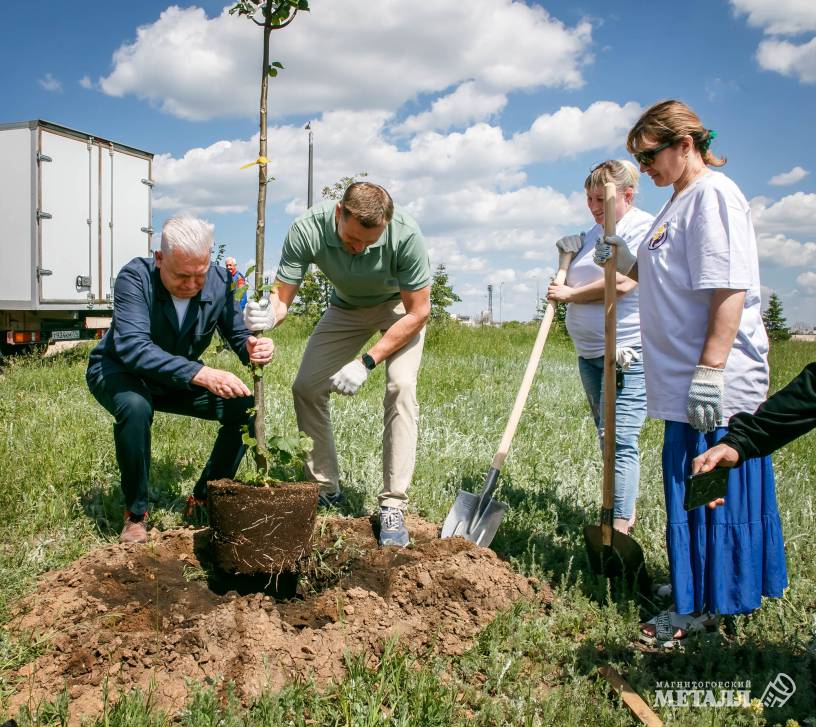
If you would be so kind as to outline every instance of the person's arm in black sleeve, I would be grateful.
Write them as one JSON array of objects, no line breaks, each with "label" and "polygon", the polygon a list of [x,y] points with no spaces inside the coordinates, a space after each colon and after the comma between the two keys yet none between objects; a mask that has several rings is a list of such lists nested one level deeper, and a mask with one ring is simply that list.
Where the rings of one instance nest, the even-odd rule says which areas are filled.
[{"label": "person's arm in black sleeve", "polygon": [[728,433],[719,441],[735,449],[738,453],[741,461],[755,457],[765,456],[816,427],[816,362],[807,365],[797,377],[763,403],[754,414],[740,413],[731,418]]}]

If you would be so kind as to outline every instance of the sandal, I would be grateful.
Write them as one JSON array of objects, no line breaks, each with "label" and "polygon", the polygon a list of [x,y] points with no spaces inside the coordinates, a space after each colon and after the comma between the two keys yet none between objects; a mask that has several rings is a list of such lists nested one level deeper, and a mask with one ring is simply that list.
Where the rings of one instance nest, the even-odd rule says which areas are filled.
[{"label": "sandal", "polygon": [[[692,614],[679,614],[672,611],[662,611],[655,617],[640,625],[640,632],[639,640],[647,645],[668,649],[681,645],[690,634],[704,632],[717,627],[718,617],[714,614],[705,612],[696,616]],[[654,627],[654,634],[647,632],[648,627]]]}]

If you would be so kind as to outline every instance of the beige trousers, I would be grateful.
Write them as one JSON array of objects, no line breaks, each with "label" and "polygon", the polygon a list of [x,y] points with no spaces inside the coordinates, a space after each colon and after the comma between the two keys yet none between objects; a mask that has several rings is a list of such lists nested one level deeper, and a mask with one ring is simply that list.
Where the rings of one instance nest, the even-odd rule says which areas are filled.
[{"label": "beige trousers", "polygon": [[[375,331],[383,332],[405,315],[405,308],[400,299],[369,308],[350,310],[332,306],[327,309],[310,337],[292,388],[298,427],[314,440],[314,448],[306,462],[307,474],[321,485],[321,491],[333,493],[339,489],[338,464],[329,411],[330,377],[359,354],[363,345]],[[416,386],[425,335],[425,327],[403,347],[385,360],[386,384],[384,399],[383,445],[383,487],[379,496],[379,505],[404,509],[407,503],[407,490],[411,482],[415,465],[418,421]]]}]

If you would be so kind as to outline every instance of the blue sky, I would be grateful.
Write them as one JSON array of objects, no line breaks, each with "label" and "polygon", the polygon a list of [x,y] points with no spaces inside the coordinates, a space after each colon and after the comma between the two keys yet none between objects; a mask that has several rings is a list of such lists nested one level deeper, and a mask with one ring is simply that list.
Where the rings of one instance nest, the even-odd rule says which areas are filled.
[{"label": "blue sky", "polygon": [[[433,264],[444,263],[463,301],[454,310],[473,315],[486,307],[486,284],[502,288],[502,318],[527,320],[534,314],[536,289],[543,290],[556,260],[553,242],[562,235],[590,227],[581,184],[591,166],[605,158],[625,156],[625,133],[643,109],[660,98],[679,97],[694,107],[706,125],[719,131],[714,150],[729,157],[724,171],[737,182],[752,205],[758,236],[763,289],[780,295],[788,321],[816,324],[816,146],[812,140],[816,105],[816,3],[812,0],[707,0],[613,3],[552,1],[442,0],[420,7],[395,0],[312,0],[312,11],[273,37],[272,55],[287,67],[270,86],[270,156],[276,181],[270,190],[266,269],[274,269],[288,222],[305,207],[307,135],[302,126],[311,119],[315,132],[315,191],[343,176],[365,171],[414,214],[427,236]],[[215,222],[217,239],[245,266],[254,257],[255,174],[238,168],[257,156],[257,95],[260,36],[248,21],[224,15],[222,2],[170,5],[152,0],[130,3],[49,1],[33,13],[26,3],[4,3],[0,28],[0,123],[42,118],[156,153],[154,228],[175,211],[191,211]],[[638,206],[655,213],[670,193],[643,178]]]}]

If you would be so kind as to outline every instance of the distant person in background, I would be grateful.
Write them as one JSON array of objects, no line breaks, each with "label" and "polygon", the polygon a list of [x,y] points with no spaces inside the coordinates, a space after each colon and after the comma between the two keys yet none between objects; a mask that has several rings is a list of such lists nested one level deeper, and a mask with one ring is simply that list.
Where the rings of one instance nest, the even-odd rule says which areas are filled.
[{"label": "distant person in background", "polygon": [[725,506],[713,511],[702,507],[686,512],[683,506],[686,477],[690,474],[692,459],[724,437],[728,420],[740,411],[754,412],[766,397],[768,386],[768,341],[761,317],[757,247],[750,208],[739,188],[724,174],[707,169],[725,164],[709,150],[715,132],[707,130],[695,113],[683,103],[671,99],[648,108],[629,133],[626,146],[658,187],[672,187],[673,193],[658,215],[636,257],[619,236],[604,237],[596,247],[596,262],[604,265],[617,246],[617,271],[639,280],[641,325],[649,416],[664,420],[663,473],[667,512],[667,543],[674,607],[641,625],[643,640],[670,647],[689,633],[714,626],[717,614],[747,614],[760,607],[763,596],[782,597],[787,581],[783,536],[776,502],[774,475],[769,456],[747,460],[730,472]]},{"label": "distant person in background", "polygon": [[271,339],[254,337],[244,324],[241,311],[230,289],[230,281],[224,268],[211,264],[210,255],[213,244],[213,226],[193,217],[173,217],[164,222],[160,250],[151,258],[135,258],[123,267],[115,280],[113,317],[110,329],[91,353],[85,379],[93,396],[114,418],[114,440],[126,510],[124,526],[119,539],[123,543],[144,543],[147,539],[148,484],[151,454],[151,429],[155,410],[216,421],[221,424],[211,454],[187,504],[206,502],[208,480],[234,477],[245,448],[242,441],[242,426],[252,423],[247,412],[255,404],[247,385],[233,373],[207,366],[199,360],[218,328],[243,364],[253,362],[263,366],[271,360],[274,349]]},{"label": "distant person in background", "polygon": [[[236,291],[246,286],[247,284],[245,278],[242,273],[238,270],[236,261],[234,257],[227,257],[225,260],[225,266],[232,279],[233,290]],[[248,299],[246,290],[245,289],[239,302],[242,310],[245,308]]]},{"label": "distant person in background", "polygon": [[[653,221],[653,216],[633,206],[639,174],[631,161],[607,160],[593,168],[584,183],[588,207],[596,223],[588,232],[561,238],[556,244],[559,251],[573,254],[564,285],[551,283],[546,296],[552,304],[563,302],[567,304],[566,325],[577,351],[580,376],[603,449],[604,293],[604,272],[593,260],[594,245],[603,234],[604,214],[604,185],[610,181],[616,186],[616,230],[634,253]],[[646,415],[646,396],[641,348],[637,282],[617,273],[617,354],[618,388],[616,402],[616,428],[614,528],[627,534],[634,523],[640,473],[638,440]]]},{"label": "distant person in background", "polygon": [[[797,377],[762,404],[753,414],[741,412],[730,419],[727,432],[716,445],[694,459],[692,463],[692,473],[707,472],[717,467],[734,467],[752,458],[767,456],[786,444],[816,428],[816,361],[807,365]],[[726,504],[722,498],[710,503],[709,508]]]}]

